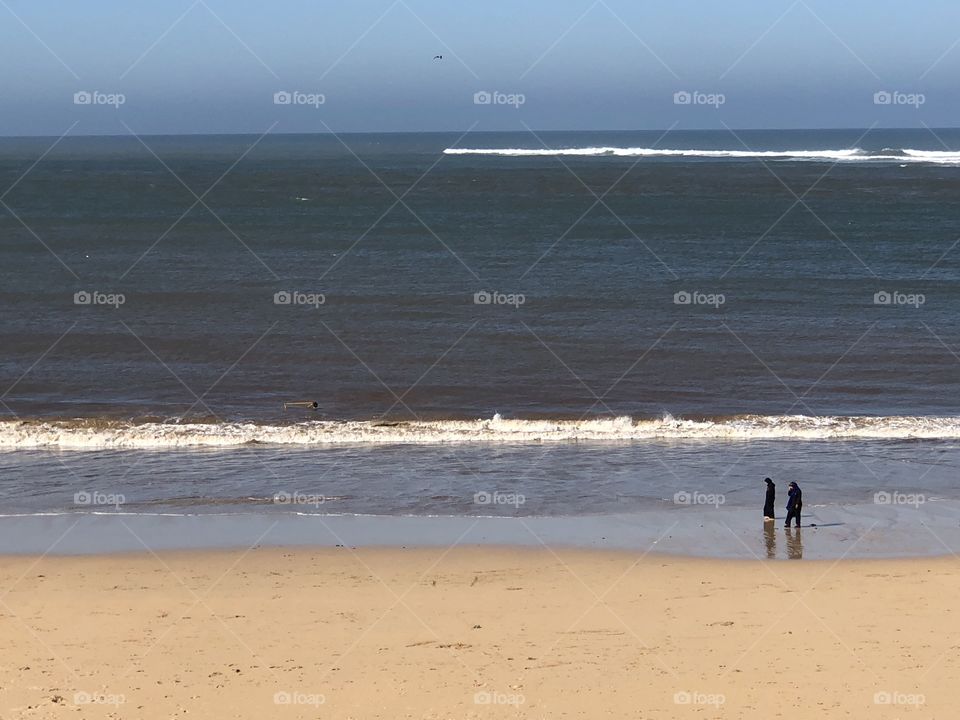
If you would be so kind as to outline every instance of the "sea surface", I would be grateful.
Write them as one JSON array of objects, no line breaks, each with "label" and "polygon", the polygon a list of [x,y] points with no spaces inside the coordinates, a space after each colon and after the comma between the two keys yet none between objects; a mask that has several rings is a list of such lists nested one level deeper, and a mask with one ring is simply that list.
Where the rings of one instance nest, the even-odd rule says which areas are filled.
[{"label": "sea surface", "polygon": [[807,508],[869,512],[884,504],[922,512],[960,500],[956,478],[960,467],[960,130],[791,131],[92,137],[0,138],[0,514],[17,517],[103,513],[166,515],[600,518],[652,512],[698,514],[763,506],[762,477],[801,483]]}]

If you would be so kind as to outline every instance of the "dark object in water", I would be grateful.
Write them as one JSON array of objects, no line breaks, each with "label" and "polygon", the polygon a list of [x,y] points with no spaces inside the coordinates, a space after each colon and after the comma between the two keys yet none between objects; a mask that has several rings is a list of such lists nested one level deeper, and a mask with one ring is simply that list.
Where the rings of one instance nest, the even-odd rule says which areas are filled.
[{"label": "dark object in water", "polygon": [[291,407],[298,408],[317,410],[319,406],[317,401],[298,401],[294,402],[284,402],[283,406],[285,411],[286,410]]}]

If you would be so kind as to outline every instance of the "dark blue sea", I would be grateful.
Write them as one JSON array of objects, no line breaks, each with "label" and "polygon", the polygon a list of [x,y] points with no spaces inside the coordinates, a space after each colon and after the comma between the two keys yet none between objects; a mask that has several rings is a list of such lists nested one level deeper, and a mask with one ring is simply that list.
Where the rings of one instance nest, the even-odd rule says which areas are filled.
[{"label": "dark blue sea", "polygon": [[725,507],[761,506],[763,476],[803,482],[811,505],[872,506],[882,491],[955,501],[960,457],[960,130],[833,130],[794,131],[91,137],[0,139],[0,511],[7,514],[126,512],[571,516],[676,508],[678,492],[723,495]]}]

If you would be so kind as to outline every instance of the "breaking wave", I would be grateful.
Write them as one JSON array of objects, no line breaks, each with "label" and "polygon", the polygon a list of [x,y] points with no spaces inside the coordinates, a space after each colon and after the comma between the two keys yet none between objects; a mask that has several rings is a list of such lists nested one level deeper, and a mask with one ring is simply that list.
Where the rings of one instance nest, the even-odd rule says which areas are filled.
[{"label": "breaking wave", "polygon": [[769,150],[763,151],[741,150],[665,149],[641,147],[602,147],[557,148],[446,148],[443,153],[451,155],[484,155],[525,157],[529,156],[604,156],[643,157],[679,157],[713,159],[758,159],[808,161],[925,163],[948,165],[960,165],[960,152],[885,148],[879,151],[868,151],[858,148],[846,149],[788,150]]},{"label": "breaking wave", "polygon": [[668,415],[659,419],[636,419],[629,417],[576,420],[505,419],[497,414],[491,419],[394,422],[372,421],[311,421],[292,424],[132,422],[77,420],[41,421],[0,421],[0,450],[51,448],[84,450],[105,449],[163,449],[205,447],[229,447],[257,444],[306,446],[417,444],[523,443],[684,440],[727,440],[934,439],[960,439],[960,417],[772,416],[747,415],[708,419],[678,419]]}]

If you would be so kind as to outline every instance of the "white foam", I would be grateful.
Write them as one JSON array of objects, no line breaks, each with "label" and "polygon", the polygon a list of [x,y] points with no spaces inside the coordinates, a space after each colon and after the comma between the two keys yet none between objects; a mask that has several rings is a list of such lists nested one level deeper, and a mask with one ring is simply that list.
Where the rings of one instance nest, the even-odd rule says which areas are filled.
[{"label": "white foam", "polygon": [[925,151],[910,149],[904,149],[903,152],[907,159],[912,159],[916,161],[923,161],[943,163],[960,163],[960,152],[938,151]]},{"label": "white foam", "polygon": [[723,159],[759,159],[849,162],[897,162],[930,163],[951,165],[960,164],[960,152],[885,149],[877,153],[867,152],[859,148],[845,149],[785,150],[754,151],[750,150],[666,149],[639,147],[616,147],[603,146],[597,147],[563,148],[446,148],[443,153],[451,155],[487,155],[511,157],[535,156],[613,156],[636,157],[679,157]]},{"label": "white foam", "polygon": [[416,444],[514,443],[685,440],[821,440],[854,438],[899,439],[960,439],[960,417],[861,417],[742,416],[713,420],[687,420],[671,418],[635,420],[630,417],[581,420],[544,420],[504,419],[498,415],[490,419],[386,423],[371,421],[312,421],[286,425],[268,425],[248,423],[139,423],[72,421],[0,421],[0,450],[47,448],[87,450],[210,447],[229,447],[255,443],[296,446]]}]

